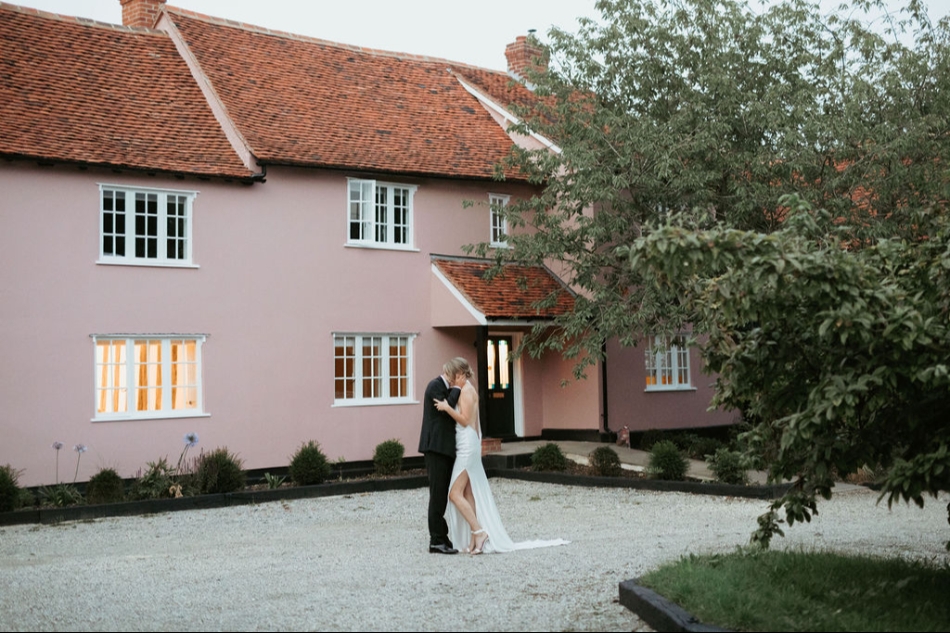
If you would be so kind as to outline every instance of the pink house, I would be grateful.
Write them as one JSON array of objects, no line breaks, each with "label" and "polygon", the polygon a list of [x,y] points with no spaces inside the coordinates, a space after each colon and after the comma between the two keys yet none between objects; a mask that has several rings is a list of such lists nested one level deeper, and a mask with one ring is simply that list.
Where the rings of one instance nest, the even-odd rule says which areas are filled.
[{"label": "pink house", "polygon": [[[572,293],[549,269],[510,266],[501,277],[482,279],[487,263],[462,256],[464,245],[488,240],[501,246],[508,227],[494,210],[535,190],[516,173],[495,181],[492,170],[514,143],[554,147],[544,138],[507,135],[508,103],[532,96],[506,74],[447,61],[353,47],[244,25],[167,6],[163,0],[122,0],[124,27],[0,4],[0,254],[0,312],[4,361],[0,366],[0,462],[22,470],[21,485],[55,483],[54,441],[86,445],[77,480],[110,466],[127,477],[162,456],[177,457],[185,433],[198,433],[201,447],[228,446],[252,469],[284,466],[301,442],[317,439],[330,459],[368,460],[378,442],[395,437],[414,455],[421,419],[423,387],[449,357],[464,355],[477,365],[484,432],[499,438],[571,437],[597,439],[627,423],[633,429],[728,424],[732,414],[705,412],[711,394],[694,353],[669,342],[628,350],[608,346],[608,364],[583,382],[570,381],[572,362],[553,356],[512,359],[507,354],[531,326],[571,307]],[[521,37],[507,51],[515,66],[530,56]],[[532,308],[532,300],[554,292],[558,302],[548,312]],[[71,480],[72,454],[62,457],[60,479]]]}]

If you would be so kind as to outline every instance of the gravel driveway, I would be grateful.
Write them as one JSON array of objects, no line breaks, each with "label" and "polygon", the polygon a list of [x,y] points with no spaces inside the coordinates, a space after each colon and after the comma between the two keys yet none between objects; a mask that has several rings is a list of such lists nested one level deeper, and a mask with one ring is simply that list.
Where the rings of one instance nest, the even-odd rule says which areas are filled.
[{"label": "gravel driveway", "polygon": [[[573,541],[567,546],[477,557],[427,554],[426,490],[391,491],[52,525],[25,525],[0,528],[0,629],[5,631],[76,630],[144,631],[159,630],[349,630],[450,631],[473,630],[538,631],[615,631],[648,630],[638,618],[618,603],[618,583],[685,554],[732,550],[746,543],[767,501],[621,489],[596,489],[493,478],[491,482],[502,515],[513,540],[562,537]],[[788,528],[772,547],[810,547],[945,560],[944,542],[949,538],[945,499],[928,501],[927,508],[876,505],[876,493],[855,487],[818,506],[821,514],[809,524]]]}]

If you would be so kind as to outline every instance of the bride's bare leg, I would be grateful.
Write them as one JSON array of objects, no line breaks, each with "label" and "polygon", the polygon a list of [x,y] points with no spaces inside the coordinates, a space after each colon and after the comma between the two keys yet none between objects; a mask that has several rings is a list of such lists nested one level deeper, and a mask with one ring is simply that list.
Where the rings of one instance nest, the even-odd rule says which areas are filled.
[{"label": "bride's bare leg", "polygon": [[471,488],[467,471],[462,471],[454,483],[449,493],[449,500],[452,502],[469,525],[473,532],[481,529],[476,517],[473,500],[470,502],[465,493],[466,487]]},{"label": "bride's bare leg", "polygon": [[[475,499],[473,493],[470,478],[465,487],[464,492],[464,496],[471,506],[471,507],[477,518],[477,509]],[[477,544],[476,539],[476,535],[472,534],[469,548],[469,552],[475,549]]]}]

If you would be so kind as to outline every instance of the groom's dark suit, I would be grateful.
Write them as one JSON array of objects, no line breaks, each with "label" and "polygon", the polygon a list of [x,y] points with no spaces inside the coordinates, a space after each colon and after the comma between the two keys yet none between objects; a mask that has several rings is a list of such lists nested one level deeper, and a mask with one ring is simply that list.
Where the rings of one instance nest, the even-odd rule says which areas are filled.
[{"label": "groom's dark suit", "polygon": [[456,452],[455,443],[455,422],[448,413],[438,411],[434,405],[435,400],[447,400],[448,404],[453,407],[457,404],[461,391],[457,388],[449,388],[441,375],[428,383],[423,399],[423,419],[418,451],[424,455],[429,482],[430,492],[428,511],[428,525],[430,536],[430,547],[444,545],[451,547],[448,535],[448,527],[444,516],[448,501],[449,485]]}]

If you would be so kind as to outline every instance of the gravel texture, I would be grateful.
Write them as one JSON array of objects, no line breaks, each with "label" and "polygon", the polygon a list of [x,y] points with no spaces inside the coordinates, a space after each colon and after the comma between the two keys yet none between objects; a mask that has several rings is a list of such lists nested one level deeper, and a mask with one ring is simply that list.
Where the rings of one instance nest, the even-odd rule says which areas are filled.
[{"label": "gravel texture", "polygon": [[[299,630],[500,631],[609,631],[650,630],[618,601],[618,583],[689,553],[724,552],[746,544],[767,501],[619,489],[598,489],[493,478],[491,482],[503,519],[514,540],[562,537],[573,541],[567,546],[474,557],[428,554],[425,522],[427,490],[380,492],[54,525],[24,525],[0,528],[0,629],[7,631]],[[925,508],[878,504],[876,492],[851,487],[819,505],[820,514],[810,523],[786,528],[786,538],[775,538],[773,548],[802,547],[946,561],[947,499],[929,500]]]}]

